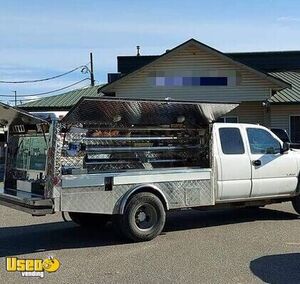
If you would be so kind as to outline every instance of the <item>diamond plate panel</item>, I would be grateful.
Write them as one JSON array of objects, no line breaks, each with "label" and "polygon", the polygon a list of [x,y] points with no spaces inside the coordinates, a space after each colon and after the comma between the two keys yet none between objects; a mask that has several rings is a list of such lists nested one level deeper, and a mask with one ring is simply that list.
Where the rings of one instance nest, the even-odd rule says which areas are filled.
[{"label": "diamond plate panel", "polygon": [[164,193],[169,204],[170,209],[175,208],[181,208],[195,206],[209,205],[213,204],[214,200],[213,191],[211,187],[211,183],[210,180],[185,180],[187,181],[182,181],[164,182],[155,184]]},{"label": "diamond plate panel", "polygon": [[[125,127],[131,127],[131,125],[145,124],[152,125],[161,125],[174,123],[179,115],[185,116],[186,120],[185,122],[191,125],[197,125],[206,124],[215,120],[238,106],[239,104],[210,102],[212,103],[201,103],[167,100],[134,100],[114,98],[85,98],[78,103],[63,119],[63,123],[92,122],[111,125],[116,123],[121,124]],[[122,119],[115,122],[113,120],[118,114]]]},{"label": "diamond plate panel", "polygon": [[48,198],[57,197],[57,191],[55,195],[54,192],[54,180],[55,178],[60,176],[61,160],[61,150],[62,142],[59,132],[60,134],[60,125],[61,124],[56,121],[54,122],[53,122],[51,127],[52,127],[51,131],[52,133],[48,151],[47,160],[47,171],[46,178],[47,178],[45,190],[45,197]]},{"label": "diamond plate panel", "polygon": [[95,213],[110,214],[117,213],[117,209],[122,198],[125,193],[129,190],[129,186],[119,186],[110,191],[104,191],[104,187],[83,188],[78,190],[77,188],[75,192],[64,192],[64,188],[62,193],[61,202],[61,207],[62,211],[86,212],[91,213]]},{"label": "diamond plate panel", "polygon": [[[112,191],[105,191],[103,186],[101,187],[92,187],[63,189],[61,203],[62,211],[87,212],[92,213],[115,214],[119,212],[120,202],[127,192],[141,185],[141,184],[130,185],[122,185],[114,186]],[[152,184],[159,188],[165,196],[170,209],[189,207],[195,206],[212,205],[214,204],[213,190],[211,186],[210,180],[188,180],[184,181],[178,181],[154,183]]]}]

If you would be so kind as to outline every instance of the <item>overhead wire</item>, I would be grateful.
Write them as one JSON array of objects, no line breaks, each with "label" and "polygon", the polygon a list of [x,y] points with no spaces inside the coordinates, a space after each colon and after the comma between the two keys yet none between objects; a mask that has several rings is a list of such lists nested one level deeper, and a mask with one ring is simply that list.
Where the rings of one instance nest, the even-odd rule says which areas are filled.
[{"label": "overhead wire", "polygon": [[[33,98],[27,98],[23,99],[18,99],[18,101],[30,101],[42,99],[44,97],[37,97]],[[90,84],[88,85],[83,86],[80,88],[84,88],[90,86]],[[34,95],[29,95],[25,97],[32,96],[38,96],[38,94]],[[8,101],[12,102],[15,100],[9,100]],[[55,90],[55,92],[57,91],[59,90]],[[59,92],[61,90],[60,88]],[[90,78],[85,78],[88,79]],[[71,87],[70,85],[69,87]],[[75,90],[77,90],[76,88]],[[70,91],[72,91],[71,89]],[[52,92],[54,92],[53,90]],[[19,98],[19,96],[17,97]],[[21,95],[20,97],[22,97]]]},{"label": "overhead wire", "polygon": [[79,69],[83,68],[87,68],[88,71],[90,69],[86,66],[88,65],[81,65],[71,70],[61,74],[46,78],[30,80],[16,81],[12,81],[0,80],[0,83],[11,84],[15,84],[32,83],[41,82],[55,79],[69,74]]},{"label": "overhead wire", "polygon": [[[18,97],[18,101],[24,102],[29,101],[38,100],[46,97],[44,97],[38,94],[31,94],[33,95],[19,96]],[[88,79],[84,79],[84,80],[79,81],[74,84],[69,85],[63,88],[58,89],[48,92],[42,93],[44,94],[48,93],[48,94],[56,92],[69,88],[82,82]],[[12,99],[10,99],[6,101],[13,102],[16,100]],[[91,85],[87,85],[80,88],[83,88]],[[69,91],[73,91],[75,89],[72,89]],[[58,95],[60,94],[56,94],[54,95]],[[3,98],[2,100],[4,100]],[[30,97],[32,98],[29,98]]]},{"label": "overhead wire", "polygon": [[[61,91],[76,85],[87,80],[90,80],[90,78],[85,78],[83,79],[68,85],[61,88],[60,88],[53,90],[45,92],[32,94],[23,95],[19,95],[16,97],[26,97],[37,96],[49,94],[56,92]],[[16,96],[14,95],[0,95],[0,97],[6,97],[11,98]]]}]

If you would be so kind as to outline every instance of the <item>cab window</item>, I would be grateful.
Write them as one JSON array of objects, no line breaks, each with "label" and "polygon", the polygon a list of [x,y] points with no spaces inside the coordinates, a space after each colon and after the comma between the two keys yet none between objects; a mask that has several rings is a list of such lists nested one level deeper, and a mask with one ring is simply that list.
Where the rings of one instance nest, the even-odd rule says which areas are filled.
[{"label": "cab window", "polygon": [[250,146],[251,153],[254,154],[275,154],[280,153],[281,146],[279,141],[274,138],[270,133],[263,129],[255,128],[247,128],[247,133]]},{"label": "cab window", "polygon": [[222,151],[225,154],[244,154],[244,151],[245,153],[243,141],[240,132],[241,131],[237,128],[220,128],[219,131],[220,139],[221,143]]}]

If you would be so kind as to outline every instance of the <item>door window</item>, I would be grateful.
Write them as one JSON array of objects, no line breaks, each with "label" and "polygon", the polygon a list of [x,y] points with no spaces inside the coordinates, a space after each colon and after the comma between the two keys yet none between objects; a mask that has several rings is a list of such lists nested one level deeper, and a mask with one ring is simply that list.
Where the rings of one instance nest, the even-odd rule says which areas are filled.
[{"label": "door window", "polygon": [[220,128],[219,131],[220,139],[221,143],[222,151],[225,154],[244,154],[244,151],[245,153],[243,141],[240,132],[241,131],[237,128]]},{"label": "door window", "polygon": [[247,133],[250,146],[251,153],[254,154],[273,154],[280,153],[281,146],[279,141],[274,138],[270,133],[263,129],[255,128],[247,128]]}]

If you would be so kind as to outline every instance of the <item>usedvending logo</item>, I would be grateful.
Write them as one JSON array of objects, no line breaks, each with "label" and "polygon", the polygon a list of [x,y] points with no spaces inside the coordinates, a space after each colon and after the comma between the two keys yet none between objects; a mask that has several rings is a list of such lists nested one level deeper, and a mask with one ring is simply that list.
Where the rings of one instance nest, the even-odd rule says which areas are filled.
[{"label": "usedvending logo", "polygon": [[20,259],[16,257],[7,257],[6,260],[6,270],[9,272],[20,272],[23,277],[37,277],[44,278],[45,274],[45,271],[49,273],[57,272],[60,267],[60,263],[59,260],[53,257],[49,257],[46,259]]}]

